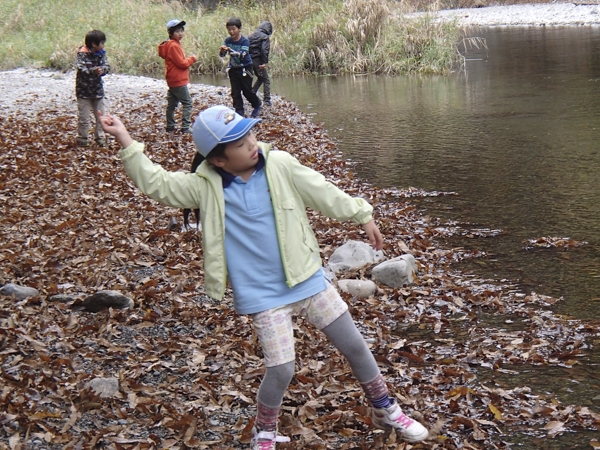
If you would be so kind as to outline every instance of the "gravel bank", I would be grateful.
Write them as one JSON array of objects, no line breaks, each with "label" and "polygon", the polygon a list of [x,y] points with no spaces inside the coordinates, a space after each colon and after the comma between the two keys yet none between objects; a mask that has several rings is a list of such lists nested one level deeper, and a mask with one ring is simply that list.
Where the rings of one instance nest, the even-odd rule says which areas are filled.
[{"label": "gravel bank", "polygon": [[443,20],[452,20],[456,19],[461,26],[581,26],[600,25],[600,2],[586,2],[585,4],[579,3],[524,4],[520,5],[495,6],[467,9],[443,10],[436,12],[437,16]]}]

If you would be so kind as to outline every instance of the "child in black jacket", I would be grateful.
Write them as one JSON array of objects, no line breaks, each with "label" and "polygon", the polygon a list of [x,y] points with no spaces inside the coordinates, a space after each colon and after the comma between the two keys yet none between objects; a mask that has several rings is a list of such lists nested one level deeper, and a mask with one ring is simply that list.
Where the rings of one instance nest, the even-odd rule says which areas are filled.
[{"label": "child in black jacket", "polygon": [[271,106],[270,81],[267,69],[267,65],[269,61],[270,47],[270,37],[273,31],[272,24],[268,21],[263,21],[255,31],[248,38],[250,43],[249,52],[252,59],[254,71],[257,75],[257,79],[253,86],[252,91],[256,94],[262,84],[263,86],[263,100],[265,105]]}]

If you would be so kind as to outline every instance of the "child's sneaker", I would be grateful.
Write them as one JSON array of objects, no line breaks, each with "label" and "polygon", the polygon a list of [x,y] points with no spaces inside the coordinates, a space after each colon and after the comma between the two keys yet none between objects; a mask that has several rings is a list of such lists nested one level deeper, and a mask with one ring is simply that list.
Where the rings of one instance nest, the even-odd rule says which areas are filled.
[{"label": "child's sneaker", "polygon": [[251,118],[256,118],[259,116],[262,106],[262,102],[255,108],[254,108],[251,114]]},{"label": "child's sneaker", "polygon": [[88,141],[86,138],[82,138],[78,137],[77,140],[77,145],[81,147],[88,147],[89,145]]},{"label": "child's sneaker", "polygon": [[105,139],[101,138],[97,138],[95,142],[100,147],[106,147],[106,143]]},{"label": "child's sneaker", "polygon": [[278,436],[276,431],[269,432],[269,431],[258,431],[255,427],[253,430],[253,437],[251,441],[251,450],[276,450],[276,442],[290,442],[290,438],[282,436]]},{"label": "child's sneaker", "polygon": [[405,415],[394,399],[393,402],[388,408],[373,408],[372,413],[372,422],[376,427],[384,429],[394,429],[400,432],[403,439],[410,443],[420,442],[428,437],[428,430],[421,424]]}]

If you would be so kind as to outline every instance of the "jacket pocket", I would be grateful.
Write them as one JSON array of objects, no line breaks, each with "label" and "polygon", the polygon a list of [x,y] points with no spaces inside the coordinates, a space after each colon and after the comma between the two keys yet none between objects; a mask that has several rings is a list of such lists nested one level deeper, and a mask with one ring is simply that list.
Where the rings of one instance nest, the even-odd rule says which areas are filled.
[{"label": "jacket pocket", "polygon": [[293,198],[290,198],[282,200],[280,205],[283,210],[294,210],[295,208],[295,202]]}]

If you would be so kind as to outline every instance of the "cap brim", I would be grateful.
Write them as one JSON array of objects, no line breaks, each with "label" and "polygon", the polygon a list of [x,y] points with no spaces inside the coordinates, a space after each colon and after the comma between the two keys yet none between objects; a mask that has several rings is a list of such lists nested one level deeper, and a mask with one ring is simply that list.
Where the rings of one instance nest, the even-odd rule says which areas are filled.
[{"label": "cap brim", "polygon": [[258,123],[262,121],[262,119],[256,118],[244,118],[240,120],[230,132],[219,141],[222,143],[228,143],[236,141],[242,138]]}]

